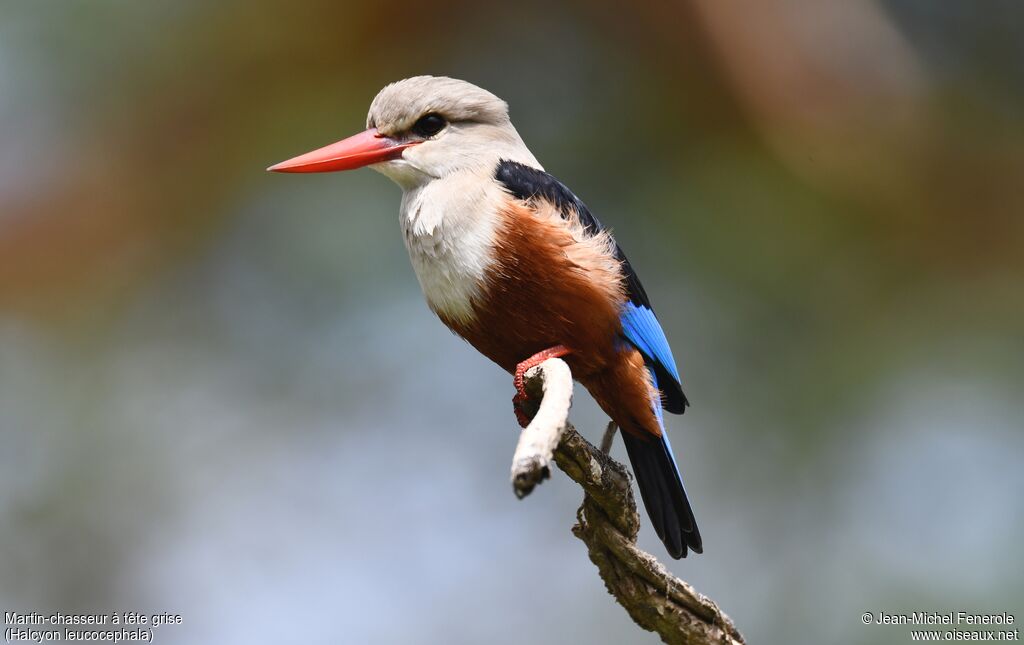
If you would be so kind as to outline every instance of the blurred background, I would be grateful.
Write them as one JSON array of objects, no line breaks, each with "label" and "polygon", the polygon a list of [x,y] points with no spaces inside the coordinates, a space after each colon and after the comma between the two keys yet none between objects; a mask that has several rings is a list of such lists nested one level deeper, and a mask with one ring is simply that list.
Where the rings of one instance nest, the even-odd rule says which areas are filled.
[{"label": "blurred background", "polygon": [[[507,470],[517,435],[510,378],[444,329],[424,304],[397,229],[399,190],[379,174],[271,176],[265,166],[359,131],[372,96],[389,81],[424,73],[464,77],[509,100],[515,124],[538,158],[611,226],[646,284],[673,345],[693,408],[669,421],[706,543],[706,554],[667,565],[720,603],[751,642],[906,643],[909,628],[862,626],[863,611],[1024,611],[1024,432],[1024,5],[1010,0],[976,3],[936,1],[611,2],[134,2],[56,0],[0,4],[0,607],[23,611],[164,611],[183,614],[184,625],[157,632],[162,643],[652,643],[605,592],[582,546],[569,532],[582,493],[559,473],[522,503],[512,495]],[[605,419],[580,388],[573,419],[594,441]],[[661,544],[645,525],[640,544],[667,562]]]}]

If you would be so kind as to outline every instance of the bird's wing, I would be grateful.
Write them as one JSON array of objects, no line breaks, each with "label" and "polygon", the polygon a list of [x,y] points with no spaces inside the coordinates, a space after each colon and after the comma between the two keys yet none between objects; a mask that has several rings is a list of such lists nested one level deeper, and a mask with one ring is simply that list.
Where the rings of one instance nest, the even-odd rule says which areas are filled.
[{"label": "bird's wing", "polygon": [[[663,406],[669,412],[681,414],[689,403],[682,390],[680,377],[670,347],[639,278],[620,247],[616,243],[615,252],[624,273],[627,298],[621,316],[624,338],[642,353],[655,374],[657,385],[664,395]],[[573,211],[589,234],[597,234],[605,229],[584,203],[563,184],[546,172],[513,161],[503,160],[497,166],[495,177],[515,198],[527,201],[542,199],[554,205],[566,217]]]}]

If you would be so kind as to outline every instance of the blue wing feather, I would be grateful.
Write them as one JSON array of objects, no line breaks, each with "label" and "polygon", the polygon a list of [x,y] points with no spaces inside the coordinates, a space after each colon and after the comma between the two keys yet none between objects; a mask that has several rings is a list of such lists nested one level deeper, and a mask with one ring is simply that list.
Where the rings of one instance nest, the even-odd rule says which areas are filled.
[{"label": "blue wing feather", "polygon": [[657,363],[678,383],[680,379],[676,364],[666,337],[653,311],[648,307],[630,302],[624,304],[621,316],[625,337],[648,359]]},{"label": "blue wing feather", "polygon": [[657,386],[665,395],[664,405],[670,412],[682,413],[688,403],[681,390],[681,379],[669,344],[663,330],[652,309],[644,304],[627,301],[623,307],[621,318],[625,338],[642,353],[649,364]]}]

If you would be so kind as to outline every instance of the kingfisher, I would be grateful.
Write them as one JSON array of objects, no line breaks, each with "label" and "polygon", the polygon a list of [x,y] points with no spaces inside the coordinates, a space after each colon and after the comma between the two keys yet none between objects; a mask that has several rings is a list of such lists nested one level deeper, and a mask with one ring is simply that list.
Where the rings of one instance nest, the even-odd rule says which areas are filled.
[{"label": "kingfisher", "polygon": [[702,541],[666,429],[663,411],[681,415],[689,404],[669,344],[636,272],[611,234],[574,193],[542,167],[510,121],[507,102],[474,84],[449,77],[416,76],[385,86],[371,102],[364,132],[269,167],[270,171],[292,173],[330,172],[369,167],[392,179],[402,190],[400,222],[408,254],[429,306],[448,328],[514,377],[514,409],[521,426],[529,424],[521,404],[528,399],[522,378],[527,370],[554,356],[565,359],[572,373],[619,428],[646,509],[654,529],[673,558],[685,557],[689,550],[702,554]]}]

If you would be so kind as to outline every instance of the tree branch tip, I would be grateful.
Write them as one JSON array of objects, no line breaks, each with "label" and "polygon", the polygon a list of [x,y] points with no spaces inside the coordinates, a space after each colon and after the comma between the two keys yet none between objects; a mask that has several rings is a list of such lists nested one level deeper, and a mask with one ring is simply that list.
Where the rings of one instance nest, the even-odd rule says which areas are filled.
[{"label": "tree branch tip", "polygon": [[518,499],[523,499],[531,493],[533,489],[551,476],[551,472],[549,466],[540,462],[534,458],[530,458],[514,465],[513,470],[513,481],[512,481],[514,493]]}]

